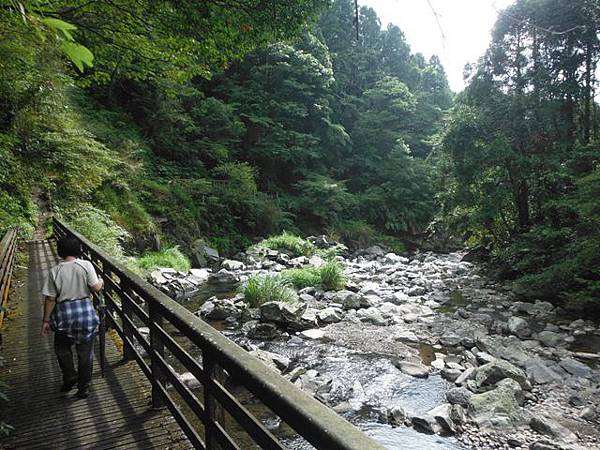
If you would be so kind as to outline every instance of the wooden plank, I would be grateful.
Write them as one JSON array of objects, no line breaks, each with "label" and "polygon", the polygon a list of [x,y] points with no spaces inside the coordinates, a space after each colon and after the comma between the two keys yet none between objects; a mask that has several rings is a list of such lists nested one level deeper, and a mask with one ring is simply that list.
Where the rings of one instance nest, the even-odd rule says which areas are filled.
[{"label": "wooden plank", "polygon": [[149,409],[150,393],[150,383],[143,375],[135,362],[122,363],[120,354],[110,339],[107,340],[107,378],[101,378],[96,363],[90,395],[87,399],[75,399],[72,394],[59,393],[61,377],[53,350],[53,340],[40,337],[39,332],[43,310],[40,292],[45,272],[56,263],[56,255],[45,240],[29,243],[29,271],[27,275],[27,284],[17,289],[12,301],[18,309],[18,317],[10,321],[3,331],[4,342],[1,350],[7,365],[0,370],[0,379],[9,384],[8,395],[13,401],[0,407],[1,418],[16,427],[16,431],[2,442],[9,448],[45,449],[90,448],[96,449],[135,448],[192,448],[168,410],[154,411]]}]

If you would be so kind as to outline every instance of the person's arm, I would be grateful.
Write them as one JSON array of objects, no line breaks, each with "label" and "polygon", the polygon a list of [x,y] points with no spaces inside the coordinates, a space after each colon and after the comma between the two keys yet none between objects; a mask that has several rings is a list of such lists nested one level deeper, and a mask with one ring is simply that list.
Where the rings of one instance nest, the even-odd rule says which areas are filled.
[{"label": "person's arm", "polygon": [[44,297],[44,311],[43,320],[41,328],[41,335],[45,337],[49,335],[50,331],[51,331],[49,322],[51,314],[55,307],[58,294],[56,286],[53,277],[53,273],[51,269],[48,273],[43,286],[42,293]]},{"label": "person's arm", "polygon": [[103,282],[102,278],[99,277],[97,282],[93,285],[91,286],[89,286],[91,291],[93,292],[97,292],[101,290],[104,286],[104,282]]},{"label": "person's arm", "polygon": [[43,321],[42,323],[41,334],[43,336],[48,336],[51,330],[50,327],[50,317],[53,310],[56,305],[56,297],[49,296],[45,296]]},{"label": "person's arm", "polygon": [[87,279],[87,283],[89,288],[91,292],[98,292],[103,288],[104,284],[103,280],[97,276],[95,269],[93,265],[90,261],[85,261]]}]

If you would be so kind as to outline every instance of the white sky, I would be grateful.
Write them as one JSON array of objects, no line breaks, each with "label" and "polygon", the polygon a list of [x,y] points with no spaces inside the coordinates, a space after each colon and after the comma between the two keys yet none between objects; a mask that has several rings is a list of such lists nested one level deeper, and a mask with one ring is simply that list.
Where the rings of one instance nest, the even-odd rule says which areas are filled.
[{"label": "white sky", "polygon": [[[464,88],[463,71],[465,63],[474,63],[486,50],[490,41],[490,33],[499,11],[511,4],[513,0],[428,0],[396,0],[359,0],[359,6],[370,6],[376,11],[384,29],[390,22],[400,27],[404,33],[413,53],[421,52],[427,59],[435,53],[439,56],[446,71],[451,89],[457,92]],[[432,6],[438,16],[440,27],[431,8]]]}]

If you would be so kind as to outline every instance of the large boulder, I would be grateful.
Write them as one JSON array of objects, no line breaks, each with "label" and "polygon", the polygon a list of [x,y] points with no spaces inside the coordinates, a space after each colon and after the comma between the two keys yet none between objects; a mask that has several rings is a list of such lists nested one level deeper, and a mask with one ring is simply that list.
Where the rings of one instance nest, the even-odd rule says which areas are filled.
[{"label": "large boulder", "polygon": [[211,266],[219,262],[219,254],[217,250],[207,245],[207,243],[202,239],[196,239],[192,244],[190,249],[191,253],[191,259],[192,267],[199,268]]},{"label": "large boulder", "polygon": [[485,389],[490,387],[502,380],[508,378],[515,380],[523,388],[529,388],[525,372],[507,361],[496,359],[475,369],[475,380],[476,384],[479,389]]},{"label": "large boulder", "polygon": [[580,377],[587,378],[591,376],[592,372],[591,368],[584,364],[572,358],[564,358],[558,363],[564,370],[572,375]]},{"label": "large boulder", "polygon": [[197,314],[202,317],[212,320],[223,320],[231,317],[234,318],[239,318],[242,313],[236,306],[232,300],[226,299],[220,300],[214,297],[203,304]]},{"label": "large boulder", "polygon": [[520,410],[520,405],[523,401],[523,394],[519,383],[512,379],[506,378],[498,383],[496,389],[483,393],[473,395],[468,399],[467,406],[468,415],[479,425],[483,425],[493,423],[517,423]]},{"label": "large boulder", "polygon": [[307,308],[306,304],[298,303],[289,303],[272,301],[274,302],[267,302],[260,306],[261,319],[286,325],[294,322],[298,322]]},{"label": "large boulder", "polygon": [[513,316],[508,319],[508,330],[513,334],[523,338],[531,335],[531,331],[528,323],[524,318]]},{"label": "large boulder", "polygon": [[569,443],[577,441],[577,436],[571,431],[553,419],[543,415],[536,415],[530,419],[530,427],[534,430],[541,434],[557,439],[557,440]]},{"label": "large boulder", "polygon": [[560,380],[562,378],[561,375],[551,368],[549,366],[546,362],[539,358],[533,358],[525,362],[525,367],[528,378],[533,384],[545,384]]},{"label": "large boulder", "polygon": [[421,363],[413,361],[403,361],[395,361],[394,364],[401,372],[407,375],[412,376],[418,378],[427,378],[429,375],[429,368]]},{"label": "large boulder", "polygon": [[243,262],[239,261],[226,259],[222,262],[221,267],[227,270],[232,271],[238,271],[243,270],[245,269],[245,265]]}]

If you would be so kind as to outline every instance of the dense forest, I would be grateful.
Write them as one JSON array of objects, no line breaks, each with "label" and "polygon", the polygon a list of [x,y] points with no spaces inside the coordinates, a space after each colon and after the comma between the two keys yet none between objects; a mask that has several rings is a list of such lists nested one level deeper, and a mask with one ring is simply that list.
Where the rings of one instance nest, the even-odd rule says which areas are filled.
[{"label": "dense forest", "polygon": [[468,87],[458,95],[451,92],[440,59],[413,53],[400,28],[382,24],[372,8],[360,7],[356,26],[353,0],[268,0],[203,2],[43,1],[3,1],[0,22],[0,232],[18,224],[24,237],[32,234],[41,208],[49,207],[117,256],[177,245],[184,251],[201,236],[225,254],[231,254],[260,238],[286,230],[297,234],[324,233],[355,247],[379,242],[399,251],[418,237],[477,246],[491,255],[503,276],[514,278],[532,295],[572,304],[600,299],[600,111],[597,101],[597,63],[600,56],[600,4],[594,0],[520,0],[499,15],[488,51],[467,70]]}]

